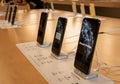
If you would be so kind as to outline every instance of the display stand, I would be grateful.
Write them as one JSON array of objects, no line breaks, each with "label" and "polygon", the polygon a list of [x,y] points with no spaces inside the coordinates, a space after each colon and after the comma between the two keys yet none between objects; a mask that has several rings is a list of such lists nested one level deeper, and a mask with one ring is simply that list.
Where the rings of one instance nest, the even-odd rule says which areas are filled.
[{"label": "display stand", "polygon": [[86,12],[85,14],[85,8],[84,4],[81,3],[80,5],[80,9],[82,17],[85,17]]},{"label": "display stand", "polygon": [[[77,8],[75,8],[76,7],[76,3],[73,3],[73,10],[75,10],[76,9],[76,13],[75,13],[75,16],[74,16],[75,18],[84,18],[85,15],[85,8],[84,8],[84,4],[80,4],[80,11],[81,11],[81,14],[77,13]],[[75,9],[74,8],[75,8]]]},{"label": "display stand", "polygon": [[52,44],[44,44],[40,46],[43,48],[45,48],[50,46]]},{"label": "display stand", "polygon": [[37,42],[37,45],[41,47],[41,48],[45,48],[50,47],[51,43],[46,44],[48,43],[43,43],[42,45]]},{"label": "display stand", "polygon": [[76,2],[72,2],[72,8],[73,12],[75,15],[76,17],[77,13]]},{"label": "display stand", "polygon": [[[45,6],[44,6],[44,12],[46,12],[49,13],[48,21],[56,20],[57,19],[52,17],[52,16],[55,16],[53,14],[60,11],[55,10],[53,2],[50,2],[50,6],[51,6],[51,8],[49,7],[47,2],[45,3]],[[52,18],[51,17],[52,17]]]},{"label": "display stand", "polygon": [[90,18],[94,18],[102,20],[107,20],[104,18],[99,17],[96,15],[95,4],[94,3],[90,3],[89,6],[90,16],[84,16]]},{"label": "display stand", "polygon": [[[92,66],[89,74],[87,75],[76,68],[74,70],[75,73],[86,80],[88,80],[93,79],[98,77],[99,71],[98,73],[100,66],[100,59],[98,53],[97,46],[96,49],[94,52],[95,52],[95,56],[94,56],[93,60],[95,63],[92,62],[92,64],[94,66]],[[96,64],[96,66],[94,65],[93,64]]]},{"label": "display stand", "polygon": [[21,26],[17,24],[13,24],[15,25],[11,25],[13,29],[14,28],[20,27]]},{"label": "display stand", "polygon": [[62,53],[61,52],[58,56],[51,52],[51,55],[55,57],[55,58],[59,60],[63,59],[67,59],[68,58],[68,54]]},{"label": "display stand", "polygon": [[51,12],[52,13],[56,12],[54,6],[53,2],[50,2],[50,8],[49,5],[46,1],[46,3],[44,3],[44,10],[47,12]]},{"label": "display stand", "polygon": [[90,16],[92,17],[96,17],[95,5],[92,3],[89,4]]},{"label": "display stand", "polygon": [[[77,18],[82,18],[83,16],[83,15],[78,13],[77,11],[76,2],[73,1],[72,4],[72,8],[73,14],[69,15],[66,16],[70,17]],[[81,5],[80,8],[81,10]]]},{"label": "display stand", "polygon": [[91,71],[89,75],[87,75],[83,73],[79,70],[75,68],[74,71],[76,74],[77,74],[81,77],[87,80],[91,79],[96,78],[98,77],[98,73],[96,71],[92,70]]},{"label": "display stand", "polygon": [[50,12],[54,12],[55,11],[53,2],[50,2],[50,6],[51,6]]},{"label": "display stand", "polygon": [[75,46],[72,50],[66,53],[61,52],[59,56],[58,54],[58,56],[51,52],[51,55],[55,57],[55,58],[59,60],[63,59],[67,59],[69,55],[74,54],[76,52],[73,50],[76,50],[76,48]]},{"label": "display stand", "polygon": [[72,8],[73,14],[67,15],[69,17],[77,17],[78,14],[77,13],[76,2],[72,2]]},{"label": "display stand", "polygon": [[16,28],[21,27],[17,24],[15,24],[13,25],[7,21],[3,21],[1,22],[0,23],[0,28],[4,29],[9,28]]}]

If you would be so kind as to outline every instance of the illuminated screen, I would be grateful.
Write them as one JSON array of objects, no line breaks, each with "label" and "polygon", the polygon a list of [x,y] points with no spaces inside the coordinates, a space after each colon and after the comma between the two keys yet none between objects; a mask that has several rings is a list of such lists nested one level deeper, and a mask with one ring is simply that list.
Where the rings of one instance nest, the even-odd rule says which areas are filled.
[{"label": "illuminated screen", "polygon": [[77,51],[76,54],[75,62],[75,66],[77,66],[77,68],[78,68],[83,71],[83,72],[88,73],[88,71],[89,71],[93,56],[95,46],[96,42],[99,29],[100,24],[99,20],[95,19],[85,18],[83,21],[81,31],[79,40],[78,45]]}]

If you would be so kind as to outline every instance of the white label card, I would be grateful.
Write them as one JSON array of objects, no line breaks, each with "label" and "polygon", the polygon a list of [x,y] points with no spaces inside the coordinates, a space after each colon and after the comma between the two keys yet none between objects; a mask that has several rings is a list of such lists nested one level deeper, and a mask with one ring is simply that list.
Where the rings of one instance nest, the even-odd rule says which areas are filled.
[{"label": "white label card", "polygon": [[85,80],[80,77],[74,73],[74,57],[69,57],[68,59],[60,60],[55,59],[50,53],[51,49],[52,48],[40,48],[37,42],[27,42],[29,43],[24,43],[16,44],[16,45],[18,48],[31,63],[43,76],[48,82],[50,84],[113,84],[113,81],[112,81],[104,76],[100,74],[99,74],[98,78],[97,78],[90,80]]}]

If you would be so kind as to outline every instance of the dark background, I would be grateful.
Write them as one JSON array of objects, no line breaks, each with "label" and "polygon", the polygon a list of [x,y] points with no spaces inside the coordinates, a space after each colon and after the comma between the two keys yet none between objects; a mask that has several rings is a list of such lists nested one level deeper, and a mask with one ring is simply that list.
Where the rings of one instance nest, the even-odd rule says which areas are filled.
[{"label": "dark background", "polygon": [[[108,7],[95,7],[96,11],[96,15],[105,16],[107,17],[120,18],[120,8]],[[63,10],[72,11],[72,6],[67,4],[68,5],[58,4],[54,4],[55,9]],[[85,10],[88,15],[89,13],[89,7],[87,6],[85,6]],[[81,7],[77,6],[77,11],[80,12],[80,8]]]}]

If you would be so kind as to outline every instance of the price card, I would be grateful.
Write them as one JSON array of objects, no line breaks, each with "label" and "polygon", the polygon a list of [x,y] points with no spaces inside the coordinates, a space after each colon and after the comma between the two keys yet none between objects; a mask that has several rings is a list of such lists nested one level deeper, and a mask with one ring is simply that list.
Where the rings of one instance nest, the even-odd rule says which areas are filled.
[{"label": "price card", "polygon": [[41,48],[37,42],[30,42],[26,43],[21,43],[16,45],[18,48],[31,63],[43,76],[48,82],[50,84],[113,84],[113,81],[112,81],[101,74],[99,74],[98,78],[97,78],[90,80],[85,80],[80,77],[76,74],[74,72],[74,57],[72,56],[73,57],[68,57],[68,59],[59,60],[55,59],[52,55],[51,57],[51,48]]}]

